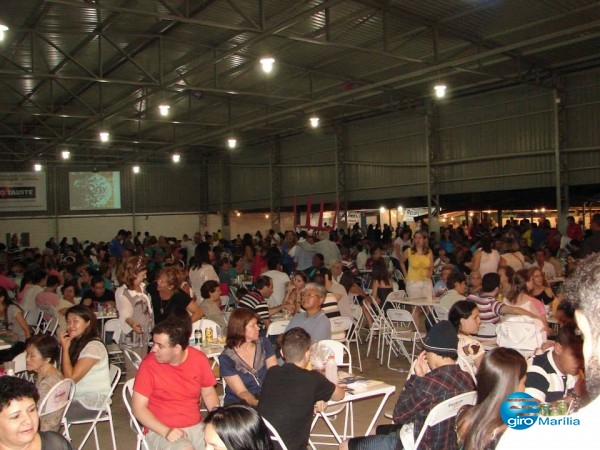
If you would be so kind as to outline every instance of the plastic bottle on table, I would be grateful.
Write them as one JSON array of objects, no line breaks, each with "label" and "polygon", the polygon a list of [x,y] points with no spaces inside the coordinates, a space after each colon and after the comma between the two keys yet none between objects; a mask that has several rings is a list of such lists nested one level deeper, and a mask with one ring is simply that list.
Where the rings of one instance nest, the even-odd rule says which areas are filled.
[{"label": "plastic bottle on table", "polygon": [[325,369],[325,375],[328,380],[337,385],[338,379],[338,368],[333,355],[330,355],[328,358]]}]

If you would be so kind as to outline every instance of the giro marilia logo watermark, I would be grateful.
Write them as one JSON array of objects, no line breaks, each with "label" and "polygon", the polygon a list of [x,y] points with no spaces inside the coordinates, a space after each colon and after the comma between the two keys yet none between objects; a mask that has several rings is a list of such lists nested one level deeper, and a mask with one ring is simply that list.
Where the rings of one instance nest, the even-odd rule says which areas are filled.
[{"label": "giro marilia logo watermark", "polygon": [[516,392],[509,395],[500,407],[500,414],[503,421],[507,426],[516,430],[524,430],[536,424],[548,426],[573,425],[578,426],[580,423],[579,419],[568,416],[544,416],[540,415],[540,407],[537,401],[529,394],[522,392]]}]

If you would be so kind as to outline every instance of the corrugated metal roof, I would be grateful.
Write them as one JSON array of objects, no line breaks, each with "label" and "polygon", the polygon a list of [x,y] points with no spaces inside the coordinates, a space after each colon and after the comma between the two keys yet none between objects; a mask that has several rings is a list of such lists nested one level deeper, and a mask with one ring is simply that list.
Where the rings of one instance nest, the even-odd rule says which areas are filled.
[{"label": "corrugated metal roof", "polygon": [[[559,74],[600,65],[600,5],[597,0],[531,1],[397,0],[264,0],[260,2],[217,0],[208,1],[102,0],[1,0],[0,21],[11,27],[4,42],[0,44],[0,118],[4,126],[0,158],[3,163],[19,167],[37,157],[51,163],[61,146],[69,145],[75,158],[92,144],[100,127],[110,127],[114,139],[97,158],[127,161],[131,154],[143,154],[146,159],[162,158],[174,149],[200,159],[204,151],[218,150],[232,132],[249,144],[302,131],[307,115],[318,112],[326,120],[348,120],[375,114],[423,104],[432,97],[432,84],[443,79],[453,98],[515,84],[551,86]],[[258,59],[270,55],[277,61],[270,76],[260,70]],[[172,108],[167,118],[158,115],[157,105],[167,100]]]}]

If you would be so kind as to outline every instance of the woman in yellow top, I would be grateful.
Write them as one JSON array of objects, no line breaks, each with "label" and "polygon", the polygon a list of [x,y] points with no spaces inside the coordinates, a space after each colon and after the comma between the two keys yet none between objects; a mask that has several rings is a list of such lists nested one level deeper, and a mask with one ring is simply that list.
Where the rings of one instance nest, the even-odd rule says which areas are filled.
[{"label": "woman in yellow top", "polygon": [[[433,271],[433,254],[428,245],[428,238],[423,231],[418,231],[414,234],[412,246],[404,251],[400,266],[404,276],[406,284],[406,289],[408,297],[422,297],[431,298],[433,290],[431,278]],[[408,271],[405,263],[408,259]]]}]

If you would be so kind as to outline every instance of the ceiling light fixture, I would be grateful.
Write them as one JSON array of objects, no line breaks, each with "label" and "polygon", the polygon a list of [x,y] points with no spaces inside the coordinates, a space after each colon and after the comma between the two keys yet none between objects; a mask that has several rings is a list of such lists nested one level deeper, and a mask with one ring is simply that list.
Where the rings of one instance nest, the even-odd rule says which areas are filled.
[{"label": "ceiling light fixture", "polygon": [[313,116],[309,118],[310,124],[312,128],[316,128],[319,126],[320,118],[316,116]]},{"label": "ceiling light fixture", "polygon": [[135,164],[132,168],[133,173],[136,174],[140,173],[140,166],[136,165]]},{"label": "ceiling light fixture", "polygon": [[99,133],[100,141],[103,142],[108,142],[110,138],[110,133],[105,131],[103,131]]},{"label": "ceiling light fixture", "polygon": [[70,158],[70,151],[66,150],[64,150],[61,152],[61,156],[63,160],[66,160]]},{"label": "ceiling light fixture", "polygon": [[271,73],[275,60],[275,59],[271,57],[261,58],[260,62],[262,66],[262,70],[266,73]]},{"label": "ceiling light fixture", "polygon": [[166,104],[160,104],[158,108],[161,116],[168,116],[170,108],[170,106]]},{"label": "ceiling light fixture", "polygon": [[234,149],[237,145],[237,141],[236,139],[232,137],[227,140],[228,147],[231,149]]},{"label": "ceiling light fixture", "polygon": [[34,169],[37,173],[38,172],[42,171],[42,165],[38,163],[34,164]]},{"label": "ceiling light fixture", "polygon": [[4,40],[6,31],[10,30],[9,29],[6,25],[0,25],[0,41],[2,41]]},{"label": "ceiling light fixture", "polygon": [[438,98],[444,98],[446,94],[447,87],[445,84],[439,83],[438,84],[434,86],[435,96]]},{"label": "ceiling light fixture", "polygon": [[172,155],[172,161],[175,163],[179,163],[181,159],[181,157],[180,155],[175,153],[175,154]]}]

